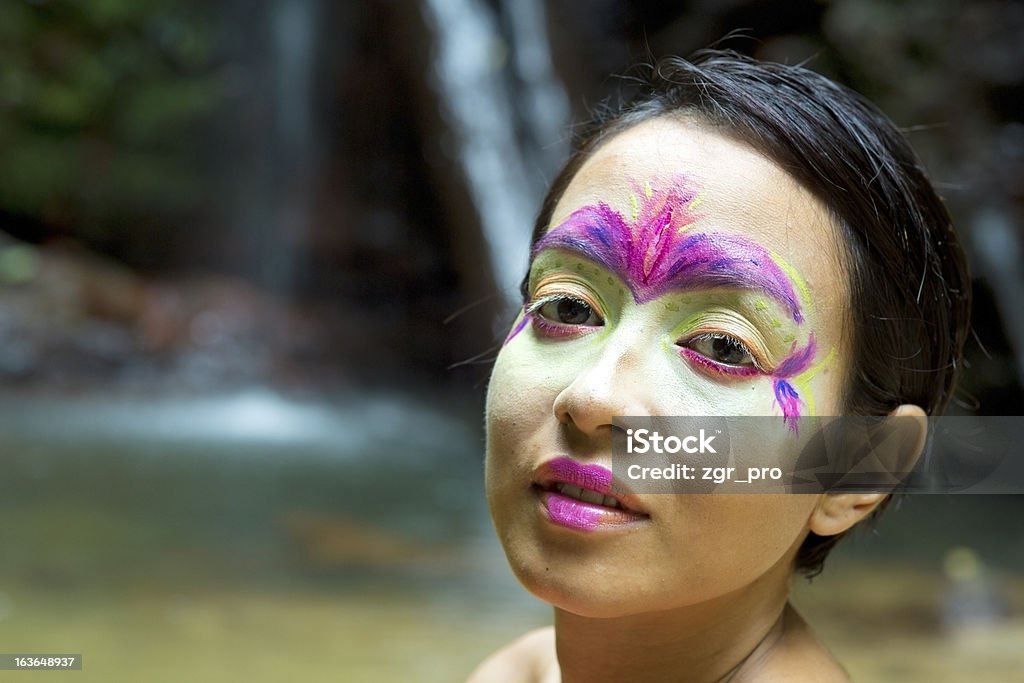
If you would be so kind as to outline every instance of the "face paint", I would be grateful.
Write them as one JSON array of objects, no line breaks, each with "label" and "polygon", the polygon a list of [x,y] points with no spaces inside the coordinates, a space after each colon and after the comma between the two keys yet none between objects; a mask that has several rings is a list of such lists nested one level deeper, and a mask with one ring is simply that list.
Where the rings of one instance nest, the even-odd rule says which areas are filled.
[{"label": "face paint", "polygon": [[781,362],[779,366],[772,374],[775,399],[783,415],[783,420],[795,434],[798,429],[798,419],[800,415],[800,396],[793,386],[787,380],[807,371],[810,367],[816,351],[815,339],[812,333],[806,346],[795,350]]},{"label": "face paint", "polygon": [[550,230],[535,246],[533,256],[546,249],[559,248],[577,252],[617,274],[629,286],[635,302],[645,303],[672,290],[698,289],[704,287],[741,287],[761,290],[781,303],[796,323],[802,323],[803,316],[793,284],[785,271],[765,248],[740,237],[718,233],[691,233],[686,230],[700,217],[692,211],[697,197],[688,180],[683,177],[675,180],[668,191],[652,190],[636,201],[636,219],[632,225],[620,214],[603,202],[579,208],[560,224]]},{"label": "face paint", "polygon": [[[626,283],[636,304],[644,304],[668,292],[721,287],[761,290],[782,306],[797,325],[804,323],[803,305],[812,309],[808,287],[794,268],[761,246],[742,237],[720,233],[689,232],[700,216],[694,209],[703,201],[687,176],[677,176],[664,191],[647,185],[629,195],[630,222],[604,202],[582,206],[545,234],[534,247],[532,257],[551,248],[575,252],[617,274]],[[772,377],[774,397],[786,423],[795,433],[802,405],[813,406],[812,396],[803,401],[793,379],[808,373],[816,351],[813,333],[805,346],[798,347],[791,335],[786,338],[793,346],[791,353],[770,373],[754,366],[736,366],[719,363],[692,349],[681,348],[681,354],[697,365],[721,374],[743,377],[762,375]],[[541,323],[534,307],[525,307],[521,318],[506,338],[505,344],[518,335],[528,322]],[[753,304],[756,311],[767,311],[770,305],[761,298]],[[559,335],[545,326],[546,336],[569,336],[568,332]],[[778,328],[782,325],[778,318],[770,318],[771,327]]]},{"label": "face paint", "polygon": [[508,343],[519,334],[530,320],[530,314],[524,309],[520,319],[514,326],[505,339],[503,345]]}]

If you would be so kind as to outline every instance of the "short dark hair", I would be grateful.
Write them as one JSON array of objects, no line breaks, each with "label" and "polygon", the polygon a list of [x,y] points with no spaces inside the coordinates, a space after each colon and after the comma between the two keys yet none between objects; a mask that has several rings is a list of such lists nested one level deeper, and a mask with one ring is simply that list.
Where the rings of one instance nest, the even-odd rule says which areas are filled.
[{"label": "short dark hair", "polygon": [[[970,281],[965,257],[948,213],[916,155],[895,125],[875,106],[858,93],[804,67],[759,61],[728,50],[702,50],[688,59],[666,57],[640,70],[638,95],[621,106],[605,106],[575,139],[572,155],[548,190],[534,228],[532,245],[548,230],[555,206],[579,169],[605,141],[641,122],[660,117],[684,116],[696,119],[747,144],[778,164],[827,207],[843,241],[841,248],[849,276],[850,302],[847,331],[852,353],[844,400],[848,414],[885,415],[902,403],[919,404],[930,416],[941,412],[951,397],[969,327]],[[821,571],[825,558],[840,536],[824,537],[811,533],[797,553],[796,569],[812,577]],[[522,290],[526,298],[529,279],[523,279]]]}]

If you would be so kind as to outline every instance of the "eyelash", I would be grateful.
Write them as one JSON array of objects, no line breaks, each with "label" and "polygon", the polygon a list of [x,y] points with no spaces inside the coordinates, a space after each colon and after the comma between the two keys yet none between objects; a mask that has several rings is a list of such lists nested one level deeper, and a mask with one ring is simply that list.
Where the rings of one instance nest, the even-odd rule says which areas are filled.
[{"label": "eyelash", "polygon": [[[731,335],[715,332],[697,335],[679,343],[681,355],[702,368],[720,374],[741,377],[749,377],[767,374],[751,349],[741,340]],[[725,340],[737,347],[743,354],[751,359],[751,365],[730,365],[715,360],[689,346],[697,342],[709,340]]]},{"label": "eyelash", "polygon": [[[564,294],[552,294],[540,298],[530,303],[526,310],[526,314],[537,331],[546,336],[563,337],[587,334],[602,326],[605,322],[594,305],[581,297]],[[586,307],[599,321],[598,325],[575,324],[556,321],[549,319],[541,313],[542,309],[550,303],[572,302]]]}]

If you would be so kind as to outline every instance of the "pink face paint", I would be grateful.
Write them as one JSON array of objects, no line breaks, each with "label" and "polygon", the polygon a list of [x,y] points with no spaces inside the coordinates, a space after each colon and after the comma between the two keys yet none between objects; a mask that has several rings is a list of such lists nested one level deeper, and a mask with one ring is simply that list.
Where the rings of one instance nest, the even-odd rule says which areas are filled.
[{"label": "pink face paint", "polygon": [[788,310],[794,321],[801,324],[803,316],[791,281],[763,247],[737,236],[721,234],[688,233],[685,229],[698,219],[689,206],[696,196],[684,178],[673,183],[682,187],[641,195],[642,201],[635,223],[629,224],[624,217],[603,202],[579,208],[560,224],[547,232],[535,245],[533,256],[546,249],[559,248],[577,252],[616,273],[629,286],[636,303],[645,303],[669,291],[713,287],[741,287],[762,290],[777,300]]},{"label": "pink face paint", "polygon": [[748,366],[730,366],[715,362],[698,352],[689,348],[684,347],[679,349],[680,354],[684,356],[692,362],[709,370],[716,373],[739,377],[752,377],[766,374],[762,370],[756,367]]},{"label": "pink face paint", "polygon": [[789,430],[796,432],[798,428],[798,419],[800,415],[800,404],[799,395],[791,385],[784,380],[778,379],[774,383],[774,392],[776,401],[782,410],[784,423],[791,429]]},{"label": "pink face paint", "polygon": [[808,344],[797,350],[795,342],[793,352],[782,361],[773,373],[775,399],[783,414],[784,422],[796,433],[800,409],[800,401],[799,394],[790,383],[784,380],[800,374],[810,367],[814,357],[816,349],[815,339],[812,332],[809,339]]}]

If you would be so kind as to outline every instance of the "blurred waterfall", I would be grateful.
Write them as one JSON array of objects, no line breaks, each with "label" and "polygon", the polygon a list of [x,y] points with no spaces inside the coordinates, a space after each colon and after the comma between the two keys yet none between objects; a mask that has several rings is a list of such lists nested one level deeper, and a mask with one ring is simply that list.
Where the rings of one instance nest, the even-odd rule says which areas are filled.
[{"label": "blurred waterfall", "polygon": [[499,18],[483,0],[425,0],[423,6],[435,39],[435,58],[432,76],[453,141],[453,151],[464,174],[486,239],[489,259],[498,289],[508,305],[517,299],[518,284],[526,269],[530,232],[542,189],[563,153],[558,145],[569,121],[565,94],[553,73],[541,0],[505,0],[502,10],[511,27],[508,39],[501,33]]},{"label": "blurred waterfall", "polygon": [[319,0],[283,0],[275,4],[271,18],[275,105],[279,178],[283,185],[280,210],[278,216],[286,244],[280,249],[268,249],[264,255],[264,276],[269,284],[285,292],[294,279],[294,249],[287,244],[289,238],[308,230],[312,206],[311,186],[314,176],[316,140],[313,125],[314,70]]},{"label": "blurred waterfall", "polygon": [[513,62],[520,87],[517,99],[521,104],[527,135],[523,149],[530,158],[534,172],[528,179],[540,184],[533,189],[539,194],[546,192],[552,174],[564,161],[568,154],[570,114],[566,92],[554,71],[542,0],[504,0],[502,9],[507,18],[512,45]]},{"label": "blurred waterfall", "polygon": [[296,275],[296,244],[309,227],[312,199],[311,186],[316,174],[318,131],[315,126],[314,100],[321,0],[278,0],[266,4],[233,0],[225,4],[220,41],[229,67],[227,80],[232,104],[223,114],[219,156],[224,159],[226,223],[230,226],[230,257],[236,270],[262,286],[284,294],[292,290]]}]

